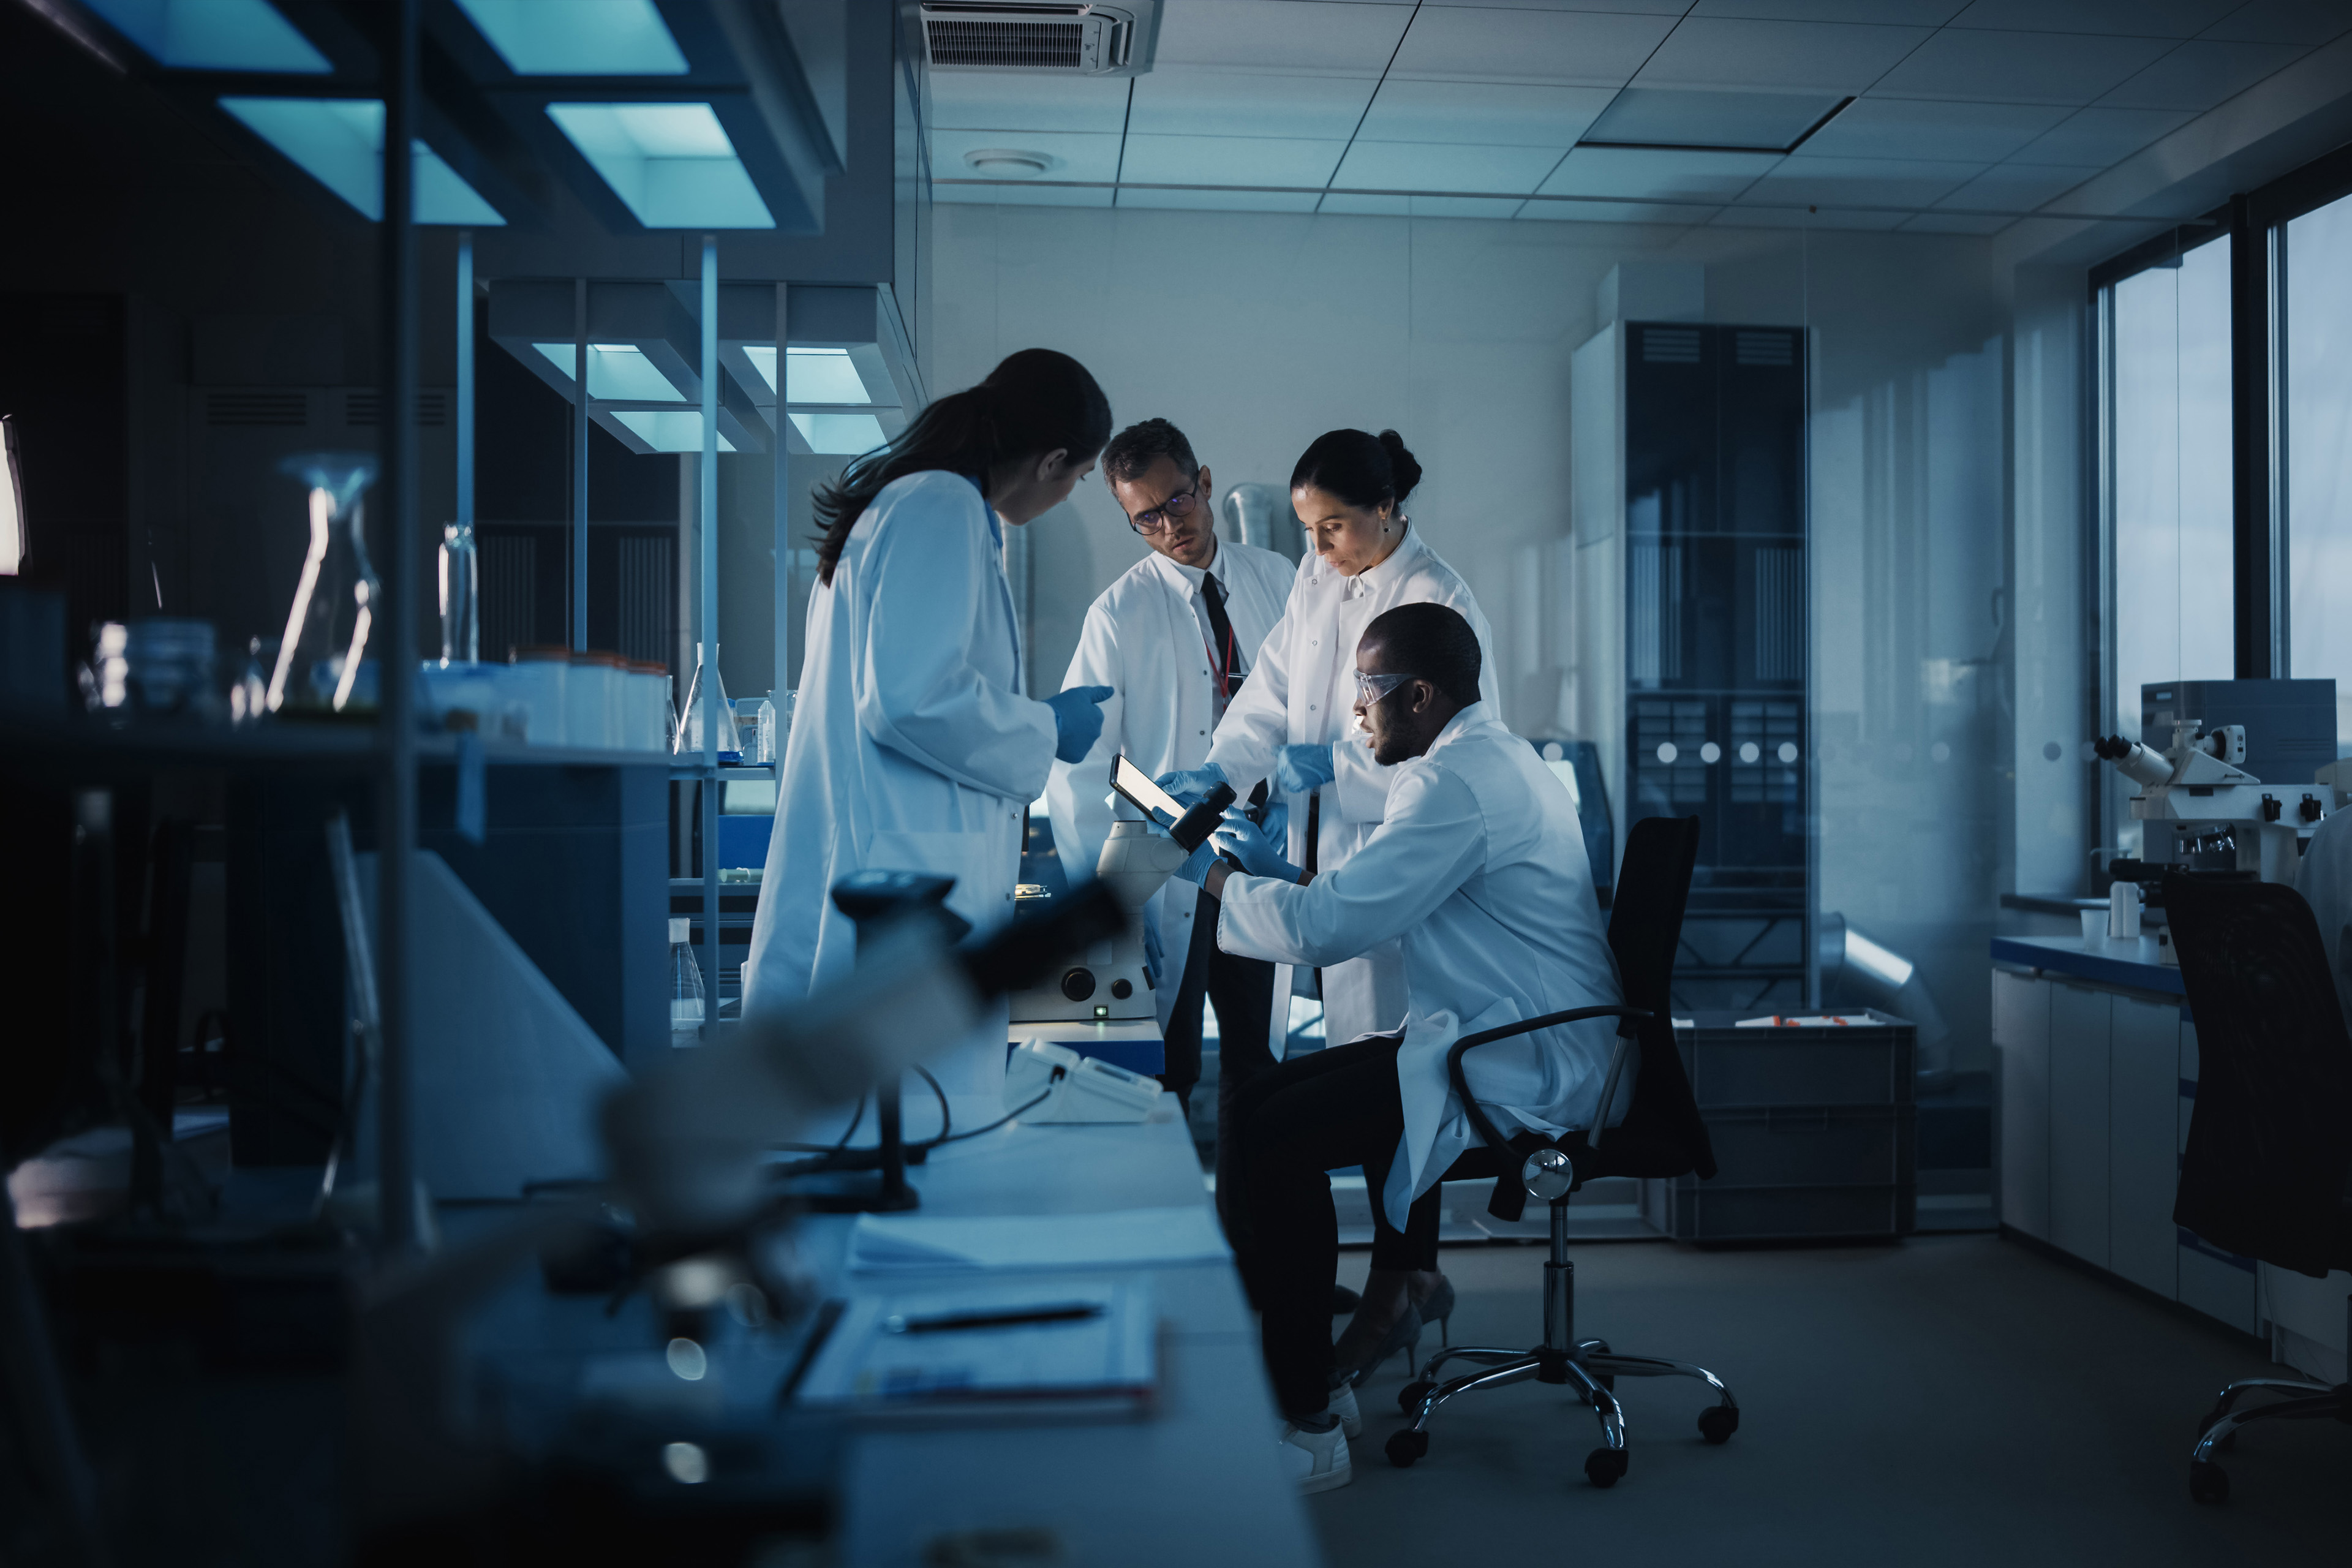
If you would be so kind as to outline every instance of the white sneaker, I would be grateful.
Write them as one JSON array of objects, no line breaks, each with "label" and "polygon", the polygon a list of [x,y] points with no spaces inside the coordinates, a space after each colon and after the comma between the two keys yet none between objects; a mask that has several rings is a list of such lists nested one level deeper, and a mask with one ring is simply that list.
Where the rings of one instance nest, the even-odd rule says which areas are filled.
[{"label": "white sneaker", "polygon": [[1325,1432],[1313,1432],[1286,1423],[1279,1446],[1284,1470],[1302,1493],[1313,1493],[1347,1486],[1352,1481],[1352,1466],[1345,1431],[1338,1423]]},{"label": "white sneaker", "polygon": [[1364,1426],[1353,1385],[1343,1384],[1330,1392],[1327,1410],[1339,1418],[1340,1428],[1347,1438],[1353,1439],[1362,1436]]}]

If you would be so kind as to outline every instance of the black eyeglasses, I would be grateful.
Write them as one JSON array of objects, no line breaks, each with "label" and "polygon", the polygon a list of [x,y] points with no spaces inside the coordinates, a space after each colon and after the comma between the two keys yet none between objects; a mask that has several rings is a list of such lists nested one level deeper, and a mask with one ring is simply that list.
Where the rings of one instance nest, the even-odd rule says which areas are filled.
[{"label": "black eyeglasses", "polygon": [[1164,532],[1173,524],[1189,516],[1201,502],[1198,491],[1199,474],[1197,469],[1188,488],[1169,497],[1158,506],[1129,516],[1130,526],[1139,534],[1149,536]]}]

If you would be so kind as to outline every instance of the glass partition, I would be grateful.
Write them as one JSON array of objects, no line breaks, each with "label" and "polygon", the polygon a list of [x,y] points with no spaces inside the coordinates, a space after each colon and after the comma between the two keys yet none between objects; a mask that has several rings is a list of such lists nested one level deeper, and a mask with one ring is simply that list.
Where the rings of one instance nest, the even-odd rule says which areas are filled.
[{"label": "glass partition", "polygon": [[2278,342],[2283,402],[2283,490],[2286,542],[2289,673],[2297,678],[2334,678],[2337,683],[2339,746],[2352,731],[2352,626],[2342,608],[2352,595],[2352,197],[2345,197],[2283,225],[2284,310]]}]

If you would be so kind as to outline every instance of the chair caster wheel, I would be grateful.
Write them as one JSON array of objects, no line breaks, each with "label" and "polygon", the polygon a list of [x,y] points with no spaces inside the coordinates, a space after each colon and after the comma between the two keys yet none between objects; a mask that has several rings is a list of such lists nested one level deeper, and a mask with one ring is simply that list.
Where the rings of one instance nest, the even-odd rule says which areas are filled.
[{"label": "chair caster wheel", "polygon": [[1397,1403],[1402,1414],[1411,1416],[1418,1415],[1422,1402],[1434,1390],[1435,1384],[1426,1380],[1417,1380],[1408,1384],[1399,1393]]},{"label": "chair caster wheel", "polygon": [[1720,1405],[1712,1405],[1702,1409],[1697,1417],[1698,1429],[1704,1440],[1709,1445],[1720,1445],[1727,1441],[1738,1428],[1739,1421],[1738,1408]]},{"label": "chair caster wheel", "polygon": [[2190,1464],[2189,1489],[2191,1497],[2200,1503],[2217,1504],[2226,1501],[2230,1492],[2230,1484],[2226,1472],[2220,1467],[2211,1463],[2200,1461]]},{"label": "chair caster wheel", "polygon": [[1385,1443],[1385,1454],[1392,1466],[1402,1468],[1410,1467],[1427,1453],[1429,1435],[1425,1432],[1406,1428],[1392,1433]]},{"label": "chair caster wheel", "polygon": [[1589,1454],[1584,1468],[1588,1479],[1596,1488],[1606,1489],[1612,1487],[1627,1471],[1629,1464],[1628,1456],[1622,1451],[1599,1447]]}]

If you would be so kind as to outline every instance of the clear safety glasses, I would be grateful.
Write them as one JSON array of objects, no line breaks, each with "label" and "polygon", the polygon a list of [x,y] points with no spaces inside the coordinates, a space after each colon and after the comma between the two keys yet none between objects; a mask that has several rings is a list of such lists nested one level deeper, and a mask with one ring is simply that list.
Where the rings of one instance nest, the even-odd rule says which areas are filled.
[{"label": "clear safety glasses", "polygon": [[1370,674],[1360,669],[1354,672],[1360,703],[1368,707],[1383,700],[1403,683],[1420,679],[1417,675],[1395,673]]}]

